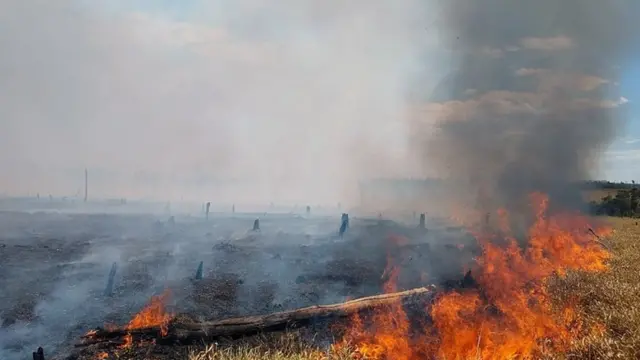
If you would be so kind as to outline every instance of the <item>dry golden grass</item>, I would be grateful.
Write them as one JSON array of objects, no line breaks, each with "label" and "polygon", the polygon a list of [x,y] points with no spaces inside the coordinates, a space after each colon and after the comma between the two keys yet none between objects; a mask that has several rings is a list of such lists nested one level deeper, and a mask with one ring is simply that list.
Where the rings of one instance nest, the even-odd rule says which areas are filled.
[{"label": "dry golden grass", "polygon": [[572,273],[563,279],[554,281],[550,290],[558,302],[577,301],[586,325],[602,329],[603,331],[594,331],[580,338],[569,352],[555,357],[557,359],[640,359],[640,222],[632,219],[610,218],[615,230],[613,236],[606,241],[611,248],[614,256],[610,264],[610,271],[596,274]]},{"label": "dry golden grass", "polygon": [[[555,301],[561,304],[568,302],[577,303],[577,309],[582,313],[586,328],[593,330],[584,333],[573,345],[568,352],[544,357],[550,360],[590,359],[640,359],[640,223],[632,219],[611,218],[611,222],[615,230],[611,238],[606,240],[614,255],[609,272],[592,274],[580,273],[570,273],[564,278],[555,280],[549,285]],[[191,354],[189,360],[348,360],[353,358],[348,350],[344,350],[340,353],[325,352],[311,346],[293,332],[279,337],[263,337],[231,347],[218,349],[212,345],[205,351]]]},{"label": "dry golden grass", "polygon": [[331,351],[324,351],[311,345],[309,341],[303,339],[299,333],[295,332],[292,332],[281,335],[256,337],[242,342],[231,347],[218,347],[214,345],[210,345],[203,351],[191,353],[188,360],[353,360],[352,353],[347,348]]}]

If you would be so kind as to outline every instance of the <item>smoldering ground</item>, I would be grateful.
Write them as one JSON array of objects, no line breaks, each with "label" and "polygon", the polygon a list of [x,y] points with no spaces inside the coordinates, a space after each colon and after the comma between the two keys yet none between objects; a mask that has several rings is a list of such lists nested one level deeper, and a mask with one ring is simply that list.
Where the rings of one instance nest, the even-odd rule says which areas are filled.
[{"label": "smoldering ground", "polygon": [[413,144],[425,164],[455,183],[451,196],[463,206],[493,213],[498,208],[507,208],[514,218],[528,213],[529,203],[528,194],[535,191],[550,194],[552,207],[579,209],[583,202],[575,182],[592,179],[598,172],[599,161],[623,124],[626,99],[619,91],[620,69],[637,49],[638,22],[629,15],[639,8],[636,2],[623,0],[610,2],[588,1],[472,1],[460,0],[448,2],[443,8],[443,40],[452,50],[452,71],[444,78],[431,96],[431,103],[424,108],[435,125],[429,132],[420,124],[414,126]]}]

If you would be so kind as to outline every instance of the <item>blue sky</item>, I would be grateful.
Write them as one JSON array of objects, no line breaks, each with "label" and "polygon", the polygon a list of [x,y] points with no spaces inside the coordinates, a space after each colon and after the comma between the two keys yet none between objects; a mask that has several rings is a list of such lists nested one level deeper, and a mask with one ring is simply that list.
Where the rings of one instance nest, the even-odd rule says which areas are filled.
[{"label": "blue sky", "polygon": [[638,104],[640,101],[638,94],[640,91],[640,59],[636,57],[630,59],[629,63],[622,69],[620,81],[620,94],[629,100],[624,109],[618,138],[613,143],[609,150],[609,154],[605,166],[605,171],[602,177],[613,180],[620,181],[640,180],[640,107]]}]

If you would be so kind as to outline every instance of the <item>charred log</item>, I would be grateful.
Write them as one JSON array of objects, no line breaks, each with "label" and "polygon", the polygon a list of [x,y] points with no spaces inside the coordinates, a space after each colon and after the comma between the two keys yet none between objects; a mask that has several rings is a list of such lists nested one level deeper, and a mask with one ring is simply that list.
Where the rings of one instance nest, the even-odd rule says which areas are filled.
[{"label": "charred log", "polygon": [[343,318],[354,314],[392,305],[399,302],[405,305],[414,305],[427,302],[431,299],[434,292],[432,287],[427,288],[418,288],[401,292],[371,296],[331,305],[319,305],[288,311],[279,312],[266,315],[241,317],[209,322],[191,323],[172,322],[164,336],[160,327],[154,327],[132,330],[117,329],[113,330],[97,329],[84,336],[82,342],[75,347],[83,347],[95,344],[112,344],[116,346],[125,342],[124,337],[130,335],[135,340],[154,340],[159,344],[190,344],[207,340],[213,340],[221,338],[238,338],[263,333],[279,331],[307,326],[318,320]]}]

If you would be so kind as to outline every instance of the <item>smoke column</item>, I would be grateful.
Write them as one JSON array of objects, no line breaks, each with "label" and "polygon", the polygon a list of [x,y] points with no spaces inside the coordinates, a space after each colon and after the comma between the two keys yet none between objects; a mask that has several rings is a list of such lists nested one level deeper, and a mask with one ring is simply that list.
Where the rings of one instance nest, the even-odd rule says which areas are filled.
[{"label": "smoke column", "polygon": [[455,186],[454,196],[460,204],[488,212],[502,206],[516,213],[522,213],[526,207],[527,195],[533,191],[548,192],[553,204],[572,207],[581,203],[580,193],[573,182],[591,179],[603,152],[615,137],[626,99],[617,93],[618,72],[631,53],[638,27],[632,16],[634,2],[622,0],[609,2],[575,0],[563,1],[458,0],[445,3],[442,13],[444,20],[442,41],[451,49],[453,69],[434,90],[426,109],[434,125],[429,132],[415,124],[413,143],[425,166],[450,180]]}]

